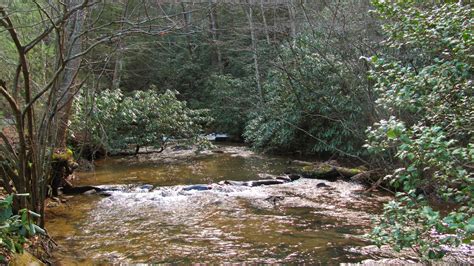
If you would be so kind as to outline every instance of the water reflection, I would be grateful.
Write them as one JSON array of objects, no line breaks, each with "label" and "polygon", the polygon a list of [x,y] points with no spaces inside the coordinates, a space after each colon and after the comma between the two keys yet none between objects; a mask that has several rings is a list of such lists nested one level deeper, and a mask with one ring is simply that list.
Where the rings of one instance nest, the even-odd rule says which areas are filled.
[{"label": "water reflection", "polygon": [[[69,201],[68,206],[55,208],[49,213],[55,218],[49,220],[47,228],[64,249],[58,253],[64,261],[107,262],[167,262],[180,263],[203,262],[263,262],[268,263],[283,262],[332,263],[361,260],[345,251],[346,247],[363,244],[353,236],[362,234],[370,222],[370,213],[379,210],[381,197],[369,198],[356,192],[363,187],[342,181],[328,183],[329,188],[317,188],[316,184],[326,181],[303,179],[281,185],[255,187],[217,186],[205,191],[186,190],[186,184],[208,183],[226,179],[241,180],[256,179],[259,173],[281,173],[287,166],[284,158],[271,158],[254,155],[244,147],[226,147],[223,153],[210,153],[198,156],[190,156],[139,159],[135,158],[110,159],[100,163],[95,174],[83,174],[78,183],[102,185],[106,188],[112,188],[110,197],[90,196],[76,196]],[[141,186],[145,183],[153,186]]]}]

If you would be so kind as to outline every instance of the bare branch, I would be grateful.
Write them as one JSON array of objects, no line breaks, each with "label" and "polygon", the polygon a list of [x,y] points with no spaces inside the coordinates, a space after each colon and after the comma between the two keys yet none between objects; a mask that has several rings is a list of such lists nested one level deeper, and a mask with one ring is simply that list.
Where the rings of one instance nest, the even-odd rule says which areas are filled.
[{"label": "bare branch", "polygon": [[29,43],[25,46],[25,54],[29,51],[48,35],[52,31],[65,23],[69,17],[73,15],[76,12],[80,10],[94,5],[99,2],[95,2],[89,3],[89,0],[84,0],[84,2],[78,6],[74,7],[67,12],[60,18],[55,21],[52,26],[48,28],[39,35]]}]

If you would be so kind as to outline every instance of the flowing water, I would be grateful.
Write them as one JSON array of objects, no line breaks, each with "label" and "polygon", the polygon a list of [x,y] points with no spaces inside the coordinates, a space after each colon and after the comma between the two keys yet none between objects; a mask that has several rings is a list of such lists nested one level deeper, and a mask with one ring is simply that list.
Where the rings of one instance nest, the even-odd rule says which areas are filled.
[{"label": "flowing water", "polygon": [[[139,263],[143,262],[160,263],[229,262],[274,263],[302,262],[311,263],[332,263],[360,261],[364,258],[347,250],[351,247],[366,244],[358,238],[366,232],[370,225],[371,214],[377,213],[386,197],[361,193],[362,185],[341,181],[331,182],[314,179],[302,179],[279,185],[252,187],[214,184],[222,180],[257,180],[263,174],[281,174],[288,167],[287,158],[263,156],[252,153],[245,147],[221,146],[218,153],[212,152],[196,155],[188,151],[177,151],[137,157],[111,158],[98,162],[94,173],[80,173],[76,185],[98,185],[108,190],[111,196],[81,195],[71,197],[66,204],[49,209],[47,228],[60,247],[55,255],[65,264],[80,263]],[[193,184],[209,184],[210,190],[195,190]],[[320,187],[319,183],[325,183],[329,187]]]}]

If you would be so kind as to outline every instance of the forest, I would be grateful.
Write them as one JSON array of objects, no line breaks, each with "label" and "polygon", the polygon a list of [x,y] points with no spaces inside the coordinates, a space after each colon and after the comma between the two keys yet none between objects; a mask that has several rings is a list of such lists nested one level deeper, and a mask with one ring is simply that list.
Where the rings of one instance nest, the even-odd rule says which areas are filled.
[{"label": "forest", "polygon": [[195,263],[331,264],[350,263],[474,263],[474,160],[473,7],[469,0],[174,0],[0,0],[0,249],[0,262],[15,265],[69,265],[156,263],[190,264]]}]

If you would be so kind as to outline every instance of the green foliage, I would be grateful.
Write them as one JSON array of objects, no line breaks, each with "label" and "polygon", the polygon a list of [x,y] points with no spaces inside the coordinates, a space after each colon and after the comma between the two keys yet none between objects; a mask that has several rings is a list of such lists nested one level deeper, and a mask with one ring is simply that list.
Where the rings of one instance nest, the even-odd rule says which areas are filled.
[{"label": "green foliage", "polygon": [[[18,32],[20,40],[23,44],[30,42],[36,37],[38,33],[44,31],[44,25],[37,22],[43,20],[43,15],[37,8],[34,2],[30,1],[9,1],[7,9],[16,11],[11,18],[14,25],[17,25],[16,31]],[[49,67],[55,62],[49,59],[54,57],[55,50],[54,45],[49,45],[48,41],[43,41],[36,46],[29,53],[30,57],[29,64],[30,73],[35,81],[33,87],[40,86],[47,82],[48,75],[51,71]],[[0,35],[0,59],[3,66],[0,70],[0,77],[4,78],[14,76],[17,68],[17,59],[18,55],[13,41],[9,36],[7,31],[1,30]],[[10,86],[13,84],[7,84]]]},{"label": "green foliage", "polygon": [[[387,42],[391,48],[416,50],[423,59],[418,61],[376,58],[370,58],[376,69],[370,75],[379,94],[378,105],[392,115],[388,120],[383,120],[369,128],[367,146],[371,152],[392,152],[402,166],[386,177],[394,187],[402,191],[397,196],[397,201],[387,204],[382,218],[372,234],[372,239],[379,244],[390,243],[398,250],[408,247],[415,249],[426,259],[440,258],[443,254],[442,244],[457,245],[472,238],[472,228],[474,209],[474,176],[473,172],[474,152],[473,136],[474,128],[474,96],[472,76],[472,40],[473,21],[471,7],[458,4],[446,4],[439,6],[420,7],[409,1],[401,1],[394,3],[386,3],[382,1],[373,1],[378,13],[391,22],[384,27],[389,37]],[[447,215],[431,209],[423,194],[431,194],[452,205]]]},{"label": "green foliage", "polygon": [[359,78],[354,70],[346,66],[343,55],[332,52],[321,40],[315,38],[309,34],[298,36],[295,42],[282,48],[280,52],[280,58],[276,63],[282,67],[269,73],[264,86],[264,102],[257,111],[253,113],[251,119],[246,128],[245,135],[246,139],[258,148],[265,148],[285,150],[295,150],[299,149],[306,152],[322,152],[360,154],[363,142],[365,129],[368,124],[366,112],[369,105],[365,103],[366,99],[362,99],[364,80]]},{"label": "green foliage", "polygon": [[[37,232],[43,234],[46,232],[34,223],[33,218],[38,218],[39,215],[26,209],[20,210],[17,215],[14,216],[12,207],[14,195],[10,195],[0,201],[0,244],[7,248],[12,252],[17,252],[22,253],[24,249],[23,245],[26,243],[28,237],[34,236]],[[22,196],[21,194],[16,196]]]},{"label": "green foliage", "polygon": [[72,160],[73,158],[73,152],[71,149],[67,148],[66,150],[62,151],[57,151],[53,153],[52,157],[53,161],[59,160],[60,161],[65,161]]},{"label": "green foliage", "polygon": [[95,105],[91,108],[82,98],[77,101],[75,118],[73,125],[76,132],[89,132],[90,136],[86,137],[91,141],[99,145],[104,143],[108,149],[125,149],[132,145],[143,147],[144,146],[163,147],[168,140],[172,138],[176,139],[183,138],[199,142],[199,135],[202,130],[202,126],[209,122],[206,110],[193,110],[188,108],[185,102],[180,101],[176,98],[177,93],[169,90],[162,94],[158,94],[153,86],[149,91],[135,91],[129,96],[124,96],[120,90],[105,90],[95,96]]},{"label": "green foliage", "polygon": [[244,125],[246,124],[249,114],[255,107],[254,103],[258,101],[257,96],[250,90],[253,90],[253,82],[245,78],[236,78],[229,75],[213,75],[207,82],[207,94],[213,99],[207,103],[210,110],[210,115],[213,117],[214,121],[211,125],[212,130],[217,132],[221,131],[236,136],[240,136],[244,130]]}]

